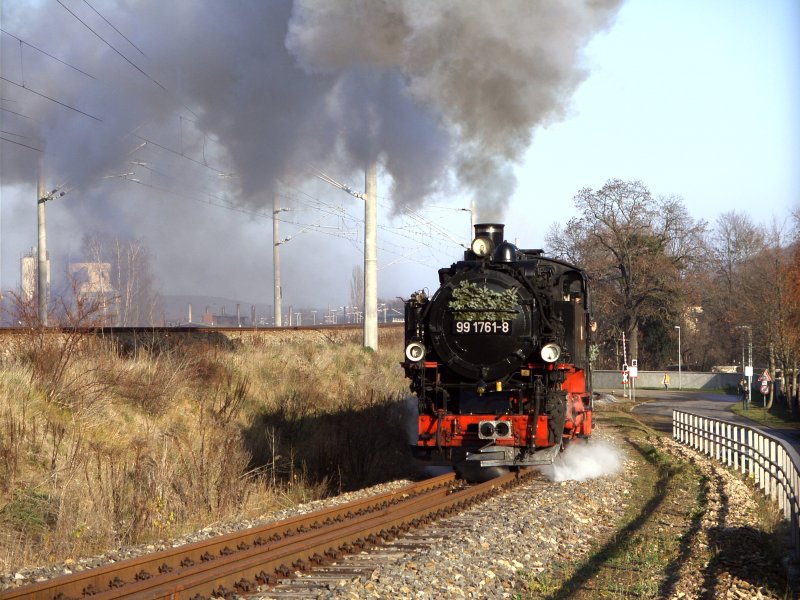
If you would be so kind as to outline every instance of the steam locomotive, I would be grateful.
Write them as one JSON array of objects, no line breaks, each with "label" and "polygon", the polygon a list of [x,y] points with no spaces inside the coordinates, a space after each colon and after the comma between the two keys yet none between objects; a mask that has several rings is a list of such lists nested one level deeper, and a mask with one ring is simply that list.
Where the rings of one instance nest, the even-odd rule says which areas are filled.
[{"label": "steam locomotive", "polygon": [[475,224],[475,238],[461,261],[439,271],[440,287],[430,298],[425,291],[417,291],[405,303],[405,358],[402,366],[418,401],[417,438],[411,449],[415,457],[433,464],[455,465],[460,472],[478,473],[551,463],[568,440],[588,438],[592,430],[592,403],[590,385],[589,342],[591,326],[588,280],[584,271],[573,265],[543,255],[543,250],[521,249],[504,240],[504,224]]}]

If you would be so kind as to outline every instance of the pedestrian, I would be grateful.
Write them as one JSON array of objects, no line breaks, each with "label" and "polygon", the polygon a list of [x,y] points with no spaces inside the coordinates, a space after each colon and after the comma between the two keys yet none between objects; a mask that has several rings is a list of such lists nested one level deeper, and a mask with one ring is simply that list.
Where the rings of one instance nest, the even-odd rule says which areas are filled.
[{"label": "pedestrian", "polygon": [[746,409],[748,408],[747,395],[747,387],[748,389],[747,381],[743,376],[739,383],[740,392],[742,400],[743,408]]},{"label": "pedestrian", "polygon": [[662,382],[664,386],[664,389],[667,390],[669,389],[670,380],[670,376],[669,374],[665,372],[663,377],[663,381]]}]

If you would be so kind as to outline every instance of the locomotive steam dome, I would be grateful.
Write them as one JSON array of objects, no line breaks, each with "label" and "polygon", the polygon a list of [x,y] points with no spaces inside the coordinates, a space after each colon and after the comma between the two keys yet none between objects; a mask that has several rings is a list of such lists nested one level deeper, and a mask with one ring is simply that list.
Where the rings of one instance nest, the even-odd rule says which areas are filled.
[{"label": "locomotive steam dome", "polygon": [[534,298],[514,277],[500,271],[488,270],[484,272],[470,271],[456,275],[440,288],[431,300],[429,326],[431,342],[444,364],[460,375],[476,379],[497,380],[515,371],[526,361],[532,352],[536,342],[531,334],[534,324]]}]

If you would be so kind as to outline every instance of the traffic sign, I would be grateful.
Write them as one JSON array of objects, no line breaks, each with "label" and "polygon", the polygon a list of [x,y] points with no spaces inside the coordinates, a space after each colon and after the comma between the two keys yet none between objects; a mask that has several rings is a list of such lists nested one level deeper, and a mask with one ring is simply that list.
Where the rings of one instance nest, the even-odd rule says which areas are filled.
[{"label": "traffic sign", "polygon": [[773,381],[767,369],[764,369],[764,370],[760,376],[759,375],[758,381],[765,382],[769,382]]},{"label": "traffic sign", "polygon": [[762,381],[760,388],[760,392],[764,395],[768,394],[769,388],[769,383],[766,381]]},{"label": "traffic sign", "polygon": [[638,376],[638,366],[632,364],[628,369],[628,375],[632,378],[637,378]]}]

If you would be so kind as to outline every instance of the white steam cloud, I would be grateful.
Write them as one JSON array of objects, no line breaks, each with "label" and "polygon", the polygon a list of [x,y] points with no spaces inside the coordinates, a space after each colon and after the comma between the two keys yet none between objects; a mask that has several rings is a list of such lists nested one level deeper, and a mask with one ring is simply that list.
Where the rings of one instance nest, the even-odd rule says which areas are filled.
[{"label": "white steam cloud", "polygon": [[570,444],[560,455],[553,464],[540,468],[541,472],[551,481],[558,482],[570,480],[583,481],[617,473],[622,469],[624,457],[622,451],[607,442],[592,438],[587,444],[578,442]]}]

